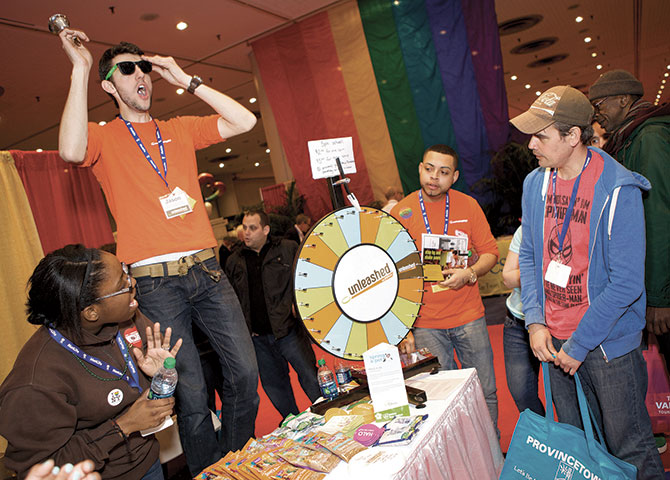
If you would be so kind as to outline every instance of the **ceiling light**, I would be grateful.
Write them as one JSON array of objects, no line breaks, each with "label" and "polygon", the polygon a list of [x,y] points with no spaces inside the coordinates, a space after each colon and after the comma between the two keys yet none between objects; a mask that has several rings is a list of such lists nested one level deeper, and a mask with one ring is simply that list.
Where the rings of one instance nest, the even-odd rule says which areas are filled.
[{"label": "ceiling light", "polygon": [[660,90],[656,93],[658,93],[658,97],[659,96],[663,93],[662,90]]},{"label": "ceiling light", "polygon": [[663,79],[661,83],[664,84],[666,83],[666,79]]},{"label": "ceiling light", "polygon": [[178,95],[182,95],[183,94],[185,90],[182,88],[178,88],[176,91],[176,92]]},{"label": "ceiling light", "polygon": [[575,19],[575,20],[577,23],[581,23],[583,21],[583,17],[579,16],[578,15]]},{"label": "ceiling light", "polygon": [[253,165],[256,167],[258,167],[260,164],[261,163],[257,162]]},{"label": "ceiling light", "polygon": [[252,97],[249,99],[249,103],[253,104],[254,103],[258,100],[254,97]]},{"label": "ceiling light", "polygon": [[186,30],[184,29],[188,28],[188,24],[186,22],[180,21],[181,22],[177,23],[176,28],[181,31]]},{"label": "ceiling light", "polygon": [[219,168],[224,168],[224,163],[222,162],[223,163],[219,163]]},{"label": "ceiling light", "polygon": [[535,92],[536,96],[540,96],[541,95],[541,91],[537,91]]},{"label": "ceiling light", "polygon": [[602,69],[602,65],[600,64],[599,63],[596,67],[597,71],[598,70]]},{"label": "ceiling light", "polygon": [[666,77],[670,76],[670,73],[666,73],[668,72],[664,73],[664,77],[668,78]]},{"label": "ceiling light", "polygon": [[596,57],[597,56],[597,52],[592,52],[591,55],[592,57]]},{"label": "ceiling light", "polygon": [[39,152],[43,152],[43,149],[42,148],[38,148],[37,150],[36,148],[36,152],[41,153]]},{"label": "ceiling light", "polygon": [[509,78],[514,81],[515,79],[516,81],[518,77],[515,75],[513,75]]},{"label": "ceiling light", "polygon": [[102,126],[106,125],[106,121],[102,121],[98,122],[98,125]]},{"label": "ceiling light", "polygon": [[667,67],[666,67],[669,71],[670,69],[670,65],[667,65]]},{"label": "ceiling light", "polygon": [[231,153],[232,149],[229,147],[230,148],[226,148],[225,152],[227,153]]},{"label": "ceiling light", "polygon": [[664,85],[661,85],[660,88],[660,90],[663,90],[664,89]]},{"label": "ceiling light", "polygon": [[531,85],[530,84],[526,84],[525,87],[526,89],[530,89],[531,87]]},{"label": "ceiling light", "polygon": [[268,148],[265,150],[266,154],[269,154],[271,152],[270,148]]},{"label": "ceiling light", "polygon": [[590,43],[592,41],[591,37],[585,37],[584,40],[585,43]]}]

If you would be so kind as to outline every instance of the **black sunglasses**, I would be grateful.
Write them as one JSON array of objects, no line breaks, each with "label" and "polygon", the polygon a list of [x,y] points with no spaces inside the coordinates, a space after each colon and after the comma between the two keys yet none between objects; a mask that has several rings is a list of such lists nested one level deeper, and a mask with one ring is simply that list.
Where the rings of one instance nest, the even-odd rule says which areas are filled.
[{"label": "black sunglasses", "polygon": [[136,65],[139,67],[142,72],[146,74],[152,72],[152,65],[149,61],[143,60],[134,62],[132,61],[124,61],[116,63],[110,70],[106,75],[105,80],[109,80],[115,70],[118,68],[120,72],[124,75],[130,75],[134,73]]}]

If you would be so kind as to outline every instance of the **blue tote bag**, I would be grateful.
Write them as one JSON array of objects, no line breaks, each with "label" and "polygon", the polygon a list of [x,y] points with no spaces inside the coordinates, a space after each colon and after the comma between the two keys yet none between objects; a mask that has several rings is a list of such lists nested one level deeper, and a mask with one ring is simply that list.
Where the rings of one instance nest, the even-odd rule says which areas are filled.
[{"label": "blue tote bag", "polygon": [[[549,374],[547,364],[543,362],[543,369],[546,404],[546,413],[544,418],[528,409],[521,413],[513,434],[500,478],[502,480],[613,480],[636,479],[637,471],[636,467],[617,458],[608,453],[606,447],[594,438],[590,412],[578,375],[574,374],[579,405],[584,431],[574,426],[556,422],[554,418]],[[594,422],[599,438],[603,438],[596,422]]]}]

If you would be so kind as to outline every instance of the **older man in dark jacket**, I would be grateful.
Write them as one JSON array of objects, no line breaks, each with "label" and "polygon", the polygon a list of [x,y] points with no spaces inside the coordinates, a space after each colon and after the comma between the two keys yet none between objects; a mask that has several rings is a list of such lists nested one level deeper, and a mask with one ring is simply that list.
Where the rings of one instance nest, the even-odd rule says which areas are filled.
[{"label": "older man in dark jacket", "polygon": [[282,416],[299,413],[290,381],[288,366],[289,362],[296,372],[301,385],[309,399],[313,402],[320,396],[315,355],[304,327],[293,313],[292,266],[298,247],[294,241],[270,237],[270,227],[267,214],[261,210],[253,210],[245,213],[243,220],[244,247],[233,252],[227,261],[225,270],[238,296],[253,340],[262,386],[272,403]]}]

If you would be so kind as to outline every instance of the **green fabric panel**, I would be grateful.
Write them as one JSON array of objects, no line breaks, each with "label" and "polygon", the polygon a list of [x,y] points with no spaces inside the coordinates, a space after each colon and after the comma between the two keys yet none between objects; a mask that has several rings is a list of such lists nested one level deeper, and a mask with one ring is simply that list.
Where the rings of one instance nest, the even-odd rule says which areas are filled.
[{"label": "green fabric panel", "polygon": [[402,185],[406,194],[419,189],[418,167],[424,150],[424,144],[403,59],[392,9],[392,3],[388,0],[359,0],[358,5],[371,59],[390,136]]}]

